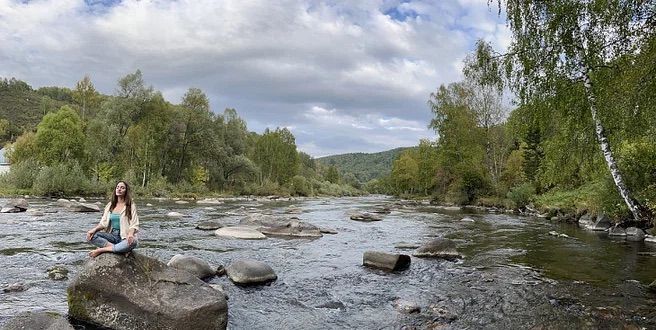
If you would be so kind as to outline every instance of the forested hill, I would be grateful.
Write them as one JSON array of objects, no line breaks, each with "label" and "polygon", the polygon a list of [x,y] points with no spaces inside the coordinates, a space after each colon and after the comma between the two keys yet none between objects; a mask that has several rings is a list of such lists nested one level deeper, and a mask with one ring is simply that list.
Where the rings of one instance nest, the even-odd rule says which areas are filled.
[{"label": "forested hill", "polygon": [[325,165],[335,165],[339,170],[342,175],[352,173],[360,182],[364,183],[377,178],[387,175],[391,172],[392,164],[399,154],[410,148],[408,147],[401,147],[386,151],[375,153],[351,153],[317,158],[317,161]]}]

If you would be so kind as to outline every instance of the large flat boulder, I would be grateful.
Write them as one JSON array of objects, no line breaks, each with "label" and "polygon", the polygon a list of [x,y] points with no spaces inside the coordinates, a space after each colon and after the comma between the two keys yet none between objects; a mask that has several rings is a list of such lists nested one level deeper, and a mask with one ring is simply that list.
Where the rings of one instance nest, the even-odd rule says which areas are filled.
[{"label": "large flat boulder", "polygon": [[234,226],[232,227],[224,227],[219,229],[215,231],[215,235],[221,237],[233,238],[242,239],[247,239],[251,240],[264,239],[267,237],[257,230],[252,227],[244,226]]},{"label": "large flat boulder", "polygon": [[190,273],[170,267],[155,259],[134,252],[128,257],[118,254],[106,253],[88,260],[83,266],[78,275],[70,284],[67,291],[68,297],[69,317],[114,329],[225,329],[227,324],[227,304],[224,296]]},{"label": "large flat boulder", "polygon": [[74,330],[73,326],[69,323],[67,319],[55,312],[28,312],[30,311],[18,314],[7,322],[2,329],[5,330],[42,330]]},{"label": "large flat boulder", "polygon": [[300,221],[296,219],[291,219],[283,225],[279,225],[274,227],[263,227],[259,228],[260,232],[266,235],[273,236],[278,236],[294,238],[317,238],[323,236],[320,229],[313,225]]}]

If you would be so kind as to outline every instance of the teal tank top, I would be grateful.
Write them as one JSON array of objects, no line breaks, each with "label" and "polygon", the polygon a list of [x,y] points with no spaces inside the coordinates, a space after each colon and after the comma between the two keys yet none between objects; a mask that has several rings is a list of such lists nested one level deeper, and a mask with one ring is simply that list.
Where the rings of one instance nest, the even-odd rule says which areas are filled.
[{"label": "teal tank top", "polygon": [[120,230],[120,214],[111,212],[109,216],[109,219],[111,224],[111,228]]}]

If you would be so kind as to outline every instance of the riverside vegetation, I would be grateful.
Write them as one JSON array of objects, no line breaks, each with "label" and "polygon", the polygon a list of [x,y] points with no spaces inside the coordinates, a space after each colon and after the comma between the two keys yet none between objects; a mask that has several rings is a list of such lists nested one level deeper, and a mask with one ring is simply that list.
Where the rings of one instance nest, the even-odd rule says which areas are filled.
[{"label": "riverside vegetation", "polygon": [[[210,111],[206,95],[200,89],[190,88],[178,106],[163,99],[161,94],[144,84],[140,70],[119,80],[115,96],[98,94],[87,76],[73,88],[45,87],[36,90],[16,79],[0,81],[0,142],[10,142],[11,173],[2,178],[4,194],[25,192],[42,195],[99,194],[119,177],[137,184],[139,194],[192,196],[209,193],[316,195],[350,195],[368,192],[408,196],[429,196],[438,203],[475,204],[522,209],[532,204],[541,209],[556,208],[572,213],[606,213],[620,220],[632,219],[649,228],[656,205],[656,69],[655,4],[651,2],[561,1],[506,1],[504,7],[512,35],[512,43],[506,54],[497,54],[489,44],[481,41],[464,63],[464,80],[439,87],[427,100],[434,117],[429,125],[437,134],[436,141],[422,140],[417,147],[404,150],[393,162],[390,174],[376,166],[363,166],[353,155],[317,161],[296,149],[294,135],[285,128],[265,131],[262,135],[250,132],[234,109],[226,109],[220,116]],[[516,95],[513,110],[504,105],[503,94]],[[380,176],[372,179],[373,169]]]}]

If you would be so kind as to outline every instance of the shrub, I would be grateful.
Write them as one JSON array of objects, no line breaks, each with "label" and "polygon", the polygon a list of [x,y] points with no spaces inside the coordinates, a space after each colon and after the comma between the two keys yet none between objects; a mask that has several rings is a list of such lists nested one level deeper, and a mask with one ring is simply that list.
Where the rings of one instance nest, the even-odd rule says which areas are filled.
[{"label": "shrub", "polygon": [[49,196],[67,196],[84,193],[89,189],[90,183],[79,164],[75,161],[70,163],[61,163],[48,166],[42,168],[36,178],[33,185],[33,192],[38,195]]},{"label": "shrub", "polygon": [[28,159],[12,165],[9,173],[8,174],[8,179],[9,183],[19,189],[31,189],[37,176],[38,176],[40,170],[40,166],[36,161],[32,159]]},{"label": "shrub", "polygon": [[293,195],[302,196],[309,196],[312,194],[312,190],[310,185],[305,177],[298,175],[297,175],[292,178],[290,186],[291,186],[291,191]]},{"label": "shrub", "polygon": [[530,183],[523,183],[512,187],[508,193],[507,192],[507,196],[514,204],[514,208],[523,208],[527,206],[531,201],[535,193],[535,187]]}]

